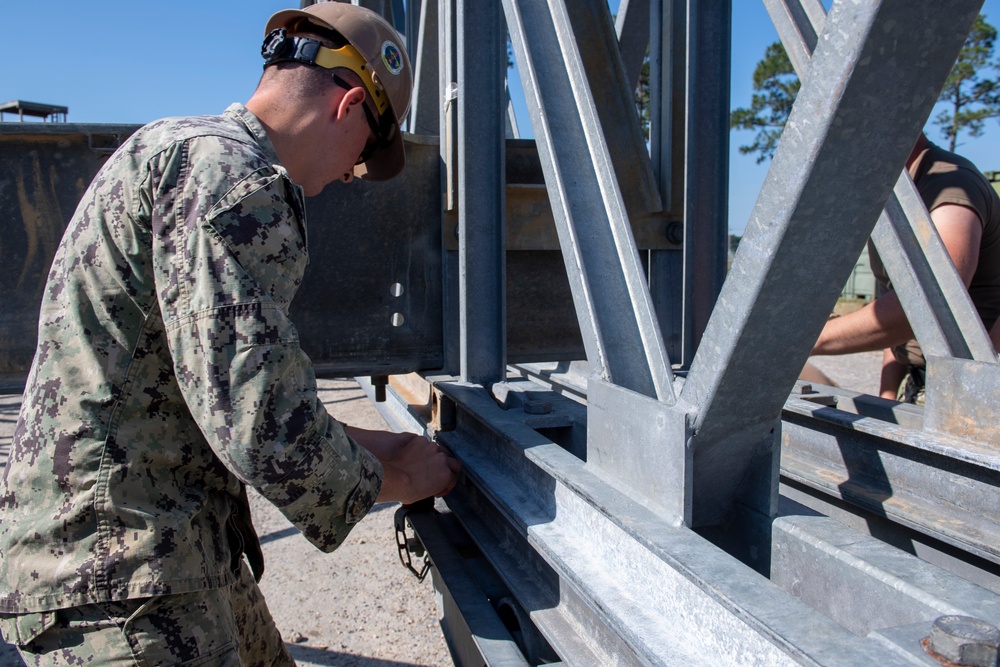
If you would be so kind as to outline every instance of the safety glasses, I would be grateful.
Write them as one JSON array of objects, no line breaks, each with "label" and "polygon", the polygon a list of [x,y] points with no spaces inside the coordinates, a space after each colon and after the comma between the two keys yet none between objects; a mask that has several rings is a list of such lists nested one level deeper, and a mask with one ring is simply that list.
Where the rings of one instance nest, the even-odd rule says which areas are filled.
[{"label": "safety glasses", "polygon": [[[362,102],[361,106],[374,138],[369,140],[362,151],[356,164],[364,163],[377,151],[389,144],[394,128],[390,119],[389,123],[384,122],[380,124],[371,111],[366,103]],[[335,83],[348,90],[358,87],[350,84],[335,73],[333,77]]]}]

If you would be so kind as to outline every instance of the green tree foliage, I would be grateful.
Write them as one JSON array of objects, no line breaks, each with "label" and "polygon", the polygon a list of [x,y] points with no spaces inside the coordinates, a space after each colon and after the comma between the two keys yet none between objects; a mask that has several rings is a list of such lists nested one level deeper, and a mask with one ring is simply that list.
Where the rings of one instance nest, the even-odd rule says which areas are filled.
[{"label": "green tree foliage", "polygon": [[[982,136],[986,119],[1000,117],[1000,64],[994,56],[997,31],[981,13],[976,20],[942,91],[939,101],[947,105],[933,120],[948,140],[951,151],[957,147],[959,134],[966,132],[973,137]],[[733,109],[730,118],[730,128],[757,131],[753,144],[738,147],[742,154],[757,154],[757,163],[772,158],[778,141],[799,89],[800,83],[780,42],[775,42],[768,47],[762,60],[757,64],[753,76],[753,92],[750,107]]]},{"label": "green tree foliage", "polygon": [[738,147],[742,154],[758,154],[757,164],[772,157],[800,87],[800,82],[781,43],[776,42],[767,47],[764,58],[757,64],[753,76],[753,94],[749,108],[737,108],[730,113],[730,128],[756,131],[753,144]]},{"label": "green tree foliage", "polygon": [[997,30],[987,22],[984,15],[980,14],[976,20],[942,91],[939,101],[948,105],[933,119],[949,142],[950,150],[955,150],[959,134],[965,130],[972,137],[981,136],[986,119],[1000,116],[1000,81],[994,76],[999,65],[994,58],[994,46],[997,36]]},{"label": "green tree foliage", "polygon": [[640,72],[639,81],[634,93],[635,102],[639,116],[641,128],[644,138],[648,141],[650,137],[650,69],[649,50],[648,46]]}]

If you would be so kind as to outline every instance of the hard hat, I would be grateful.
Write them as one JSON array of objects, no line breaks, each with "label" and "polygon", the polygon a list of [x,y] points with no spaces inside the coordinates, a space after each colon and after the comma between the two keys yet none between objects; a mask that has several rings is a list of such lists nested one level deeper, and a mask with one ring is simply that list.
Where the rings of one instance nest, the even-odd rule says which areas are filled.
[{"label": "hard hat", "polygon": [[[337,57],[333,57],[333,49],[320,49],[325,53],[316,57],[314,64],[321,66],[347,67],[359,75],[380,113],[380,119],[386,130],[383,134],[384,146],[372,153],[356,170],[356,175],[366,180],[386,180],[398,174],[405,162],[403,143],[399,126],[409,111],[413,82],[412,68],[399,35],[383,17],[371,10],[344,2],[319,2],[302,9],[288,9],[279,11],[270,17],[265,28],[265,36],[282,27],[290,34],[309,31],[308,24],[339,33],[360,54],[360,59],[353,57],[353,49],[337,50]],[[323,55],[330,56],[324,63]]]}]

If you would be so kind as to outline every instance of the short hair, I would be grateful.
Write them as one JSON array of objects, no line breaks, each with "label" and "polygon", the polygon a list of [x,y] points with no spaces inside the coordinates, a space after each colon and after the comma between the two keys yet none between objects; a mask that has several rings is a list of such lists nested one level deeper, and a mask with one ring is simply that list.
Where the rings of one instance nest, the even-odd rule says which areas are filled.
[{"label": "short hair", "polygon": [[[326,95],[331,89],[339,87],[334,78],[334,74],[352,86],[359,87],[365,91],[365,104],[378,116],[377,112],[360,75],[345,66],[327,69],[318,66],[286,61],[265,67],[257,89],[275,84],[280,85],[290,97],[304,100]],[[314,24],[302,21],[290,27],[289,34],[296,37],[302,37],[320,42],[322,46],[332,49],[338,49],[351,43],[336,30],[328,30]]]}]

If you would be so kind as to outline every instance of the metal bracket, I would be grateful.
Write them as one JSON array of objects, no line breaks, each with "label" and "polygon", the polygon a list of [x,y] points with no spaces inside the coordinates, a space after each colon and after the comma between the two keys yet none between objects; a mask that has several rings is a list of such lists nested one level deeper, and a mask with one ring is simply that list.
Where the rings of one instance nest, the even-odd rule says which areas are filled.
[{"label": "metal bracket", "polygon": [[[394,516],[395,533],[400,561],[404,567],[415,575],[418,580],[422,582],[430,570],[430,559],[427,555],[422,543],[415,535],[411,537],[407,537],[407,517],[411,510],[423,510],[423,502],[413,505],[402,505],[396,512]],[[415,564],[415,557],[419,565],[419,569]]]}]

